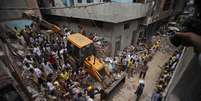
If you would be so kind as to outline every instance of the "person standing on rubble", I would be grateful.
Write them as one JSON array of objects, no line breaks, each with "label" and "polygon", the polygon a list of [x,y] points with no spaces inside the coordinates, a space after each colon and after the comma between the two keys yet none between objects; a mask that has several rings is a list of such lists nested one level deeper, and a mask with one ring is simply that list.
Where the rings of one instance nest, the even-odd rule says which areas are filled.
[{"label": "person standing on rubble", "polygon": [[33,64],[34,62],[30,55],[28,55],[24,58],[23,62],[24,64],[28,63],[29,64]]},{"label": "person standing on rubble", "polygon": [[54,85],[53,84],[51,79],[47,79],[47,84],[46,84],[48,89],[48,93],[52,96],[56,95],[55,94],[55,91],[56,89]]},{"label": "person standing on rubble", "polygon": [[131,77],[132,73],[132,67],[133,69],[132,65],[133,67],[133,61],[130,54],[129,55],[127,59],[127,63],[128,73],[128,77]]},{"label": "person standing on rubble", "polygon": [[39,63],[41,62],[41,56],[42,54],[40,49],[39,46],[35,45],[35,47],[33,49],[33,53],[34,53],[36,58]]},{"label": "person standing on rubble", "polygon": [[56,70],[59,70],[57,68],[57,64],[55,54],[53,51],[50,55],[49,61],[52,66],[53,66],[54,70],[58,71]]},{"label": "person standing on rubble", "polygon": [[114,69],[114,71],[117,71],[117,62],[118,64],[116,57],[114,57],[112,62],[112,66]]},{"label": "person standing on rubble", "polygon": [[33,75],[33,76],[36,80],[39,85],[42,85],[43,84],[42,73],[42,72],[39,68],[35,67],[33,70],[31,67],[30,71]]},{"label": "person standing on rubble", "polygon": [[144,67],[143,65],[140,72],[139,78],[143,78],[144,79],[146,75],[148,69],[147,62],[146,60],[144,63]]},{"label": "person standing on rubble", "polygon": [[123,71],[127,71],[128,67],[127,69],[127,62],[128,64],[126,57],[127,56],[124,56],[122,62],[123,67]]},{"label": "person standing on rubble", "polygon": [[44,61],[46,62],[42,63],[43,68],[46,75],[47,77],[48,75],[53,73],[53,71],[51,67],[49,62],[48,61]]}]

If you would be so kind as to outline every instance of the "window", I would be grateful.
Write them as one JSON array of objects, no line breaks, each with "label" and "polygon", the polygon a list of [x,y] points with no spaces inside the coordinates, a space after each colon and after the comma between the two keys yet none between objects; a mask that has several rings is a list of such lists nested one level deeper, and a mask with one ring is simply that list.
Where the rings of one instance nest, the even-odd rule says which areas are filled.
[{"label": "window", "polygon": [[130,25],[130,23],[126,23],[125,25],[124,23],[124,30],[129,29]]},{"label": "window", "polygon": [[145,0],[132,0],[134,4],[135,3],[137,2],[138,3],[145,3]]},{"label": "window", "polygon": [[134,45],[136,41],[136,39],[137,31],[135,29],[132,34],[132,39],[131,44]]},{"label": "window", "polygon": [[78,0],[78,3],[82,3],[82,0]]},{"label": "window", "polygon": [[111,2],[111,0],[103,0],[103,2]]},{"label": "window", "polygon": [[55,7],[55,1],[53,0],[49,0],[49,3],[53,6],[51,7]]},{"label": "window", "polygon": [[80,20],[75,18],[73,18],[69,20],[71,21],[69,22],[76,23],[78,23],[76,24],[80,23]]},{"label": "window", "polygon": [[164,6],[163,7],[163,11],[169,10],[171,4],[171,0],[166,0]]},{"label": "window", "polygon": [[117,37],[116,36],[115,47],[115,54],[118,54],[119,50],[120,52],[121,46],[121,39],[122,39],[121,35]]},{"label": "window", "polygon": [[96,27],[102,28],[103,26],[103,22],[98,21],[94,21],[93,26]]},{"label": "window", "polygon": [[95,1],[92,0],[87,0],[87,3],[91,3]]},{"label": "window", "polygon": [[41,7],[45,7],[45,5],[44,1],[40,0],[37,0],[37,2],[40,8]]}]

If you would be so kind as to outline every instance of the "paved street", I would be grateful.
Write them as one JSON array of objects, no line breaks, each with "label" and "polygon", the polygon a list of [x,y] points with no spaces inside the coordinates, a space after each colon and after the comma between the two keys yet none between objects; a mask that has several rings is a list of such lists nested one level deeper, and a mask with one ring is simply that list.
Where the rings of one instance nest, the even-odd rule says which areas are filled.
[{"label": "paved street", "polygon": [[[160,74],[161,70],[160,70],[159,66],[161,66],[169,59],[170,55],[159,52],[158,51],[154,57],[153,57],[152,61],[151,61],[148,63],[149,69],[146,76],[145,81],[145,86],[144,93],[140,101],[150,101],[150,98],[153,92],[155,84],[155,82],[158,78]],[[111,101],[133,101],[135,100],[135,96],[134,93],[137,87],[139,79],[138,80],[138,75],[134,75],[136,76],[133,78],[127,79],[125,84],[122,87],[114,96]]]}]

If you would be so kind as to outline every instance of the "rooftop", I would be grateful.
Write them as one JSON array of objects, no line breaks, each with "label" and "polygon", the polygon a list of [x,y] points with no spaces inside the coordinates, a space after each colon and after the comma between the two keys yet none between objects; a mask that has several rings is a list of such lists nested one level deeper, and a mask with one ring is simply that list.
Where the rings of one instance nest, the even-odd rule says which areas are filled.
[{"label": "rooftop", "polygon": [[[146,16],[147,9],[147,5],[146,4],[136,3],[117,3],[111,2],[113,3],[106,3],[94,5],[88,6],[75,7],[60,9],[52,9],[51,11],[51,15],[54,15],[63,16],[75,18],[84,19],[94,20],[107,22],[114,23],[118,23],[126,21],[140,18]],[[62,5],[57,5],[57,7],[62,7]]]}]

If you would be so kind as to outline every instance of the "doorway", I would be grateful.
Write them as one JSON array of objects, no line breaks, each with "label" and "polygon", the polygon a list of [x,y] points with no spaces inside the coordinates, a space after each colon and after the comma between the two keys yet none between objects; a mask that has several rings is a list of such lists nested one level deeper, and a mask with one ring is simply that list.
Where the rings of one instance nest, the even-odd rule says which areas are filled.
[{"label": "doorway", "polygon": [[117,37],[116,36],[115,47],[115,54],[119,54],[118,53],[121,49],[121,35]]}]

